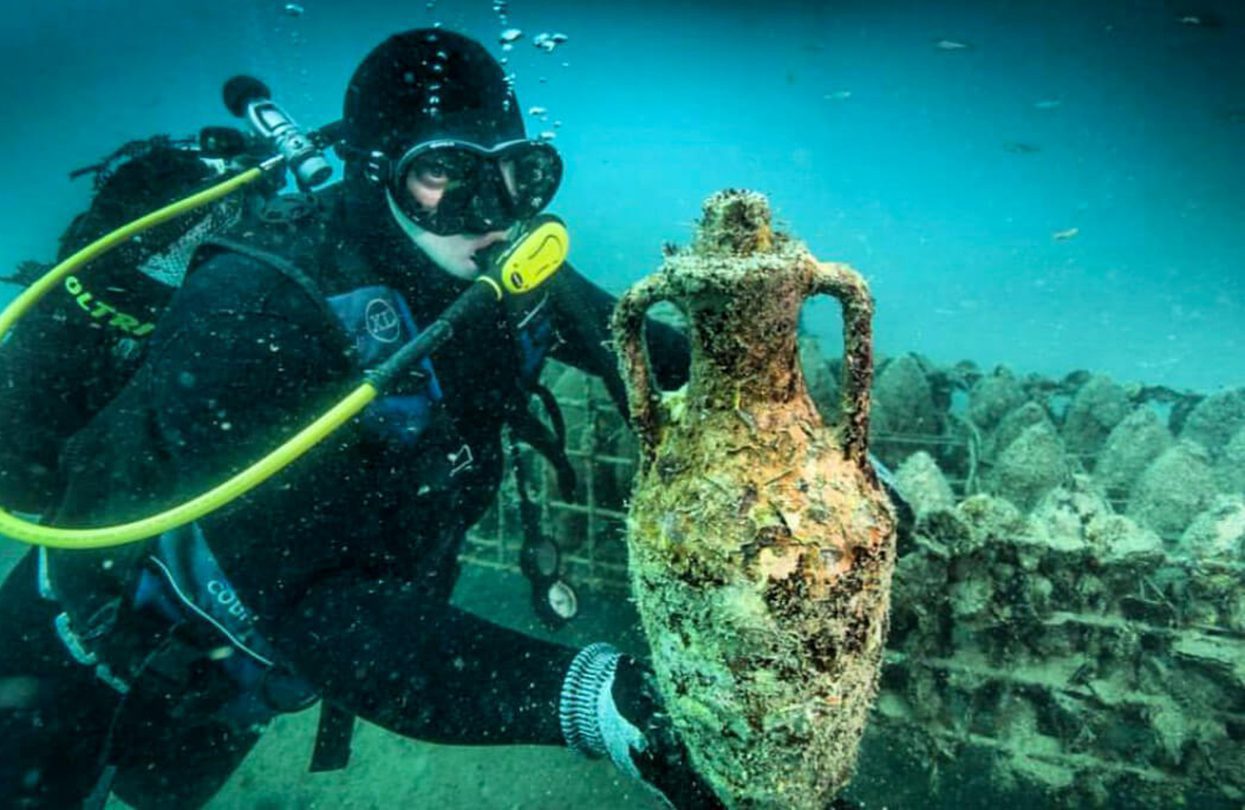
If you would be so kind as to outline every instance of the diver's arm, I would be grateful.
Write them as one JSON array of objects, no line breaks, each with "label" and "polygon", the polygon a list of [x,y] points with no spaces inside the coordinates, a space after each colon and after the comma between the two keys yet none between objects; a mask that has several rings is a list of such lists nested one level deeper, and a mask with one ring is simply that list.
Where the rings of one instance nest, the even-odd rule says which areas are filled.
[{"label": "diver's arm", "polygon": [[[588,280],[567,263],[553,279],[554,325],[561,339],[552,352],[554,358],[602,379],[613,400],[623,414],[627,413],[625,388],[618,369],[618,360],[613,350],[609,324],[617,299]],[[686,382],[690,361],[690,347],[687,339],[679,330],[650,318],[645,325],[651,365],[659,386],[664,389],[674,389]]]},{"label": "diver's arm", "polygon": [[117,522],[149,515],[208,489],[265,454],[341,395],[349,364],[338,348],[325,340],[319,304],[274,269],[233,253],[207,261],[177,294],[150,340],[143,363],[120,392],[67,446],[61,462],[68,482],[57,520],[63,524]]},{"label": "diver's arm", "polygon": [[[216,557],[263,632],[331,701],[401,734],[456,743],[562,744],[556,709],[561,680],[575,652],[493,625],[429,596],[405,576],[394,576],[390,552],[359,531],[371,511],[388,512],[388,504],[372,502],[365,456],[342,451],[339,444],[353,440],[346,427],[236,504],[199,521]],[[164,437],[155,453],[166,454],[181,494],[220,480],[222,452],[235,464],[253,458],[330,405],[353,384],[349,364],[324,333],[323,313],[290,281],[242,257],[227,254],[203,265],[169,310],[173,326],[151,350],[143,398],[155,405],[150,428],[135,420],[114,428]],[[436,561],[428,560],[419,571],[436,573]]]},{"label": "diver's arm", "polygon": [[288,651],[299,672],[323,689],[325,698],[395,733],[430,741],[457,745],[493,744],[565,745],[558,719],[558,700],[563,679],[577,650],[545,642],[493,624],[398,581],[371,581],[355,572],[345,571],[321,581],[272,626],[274,641]]}]

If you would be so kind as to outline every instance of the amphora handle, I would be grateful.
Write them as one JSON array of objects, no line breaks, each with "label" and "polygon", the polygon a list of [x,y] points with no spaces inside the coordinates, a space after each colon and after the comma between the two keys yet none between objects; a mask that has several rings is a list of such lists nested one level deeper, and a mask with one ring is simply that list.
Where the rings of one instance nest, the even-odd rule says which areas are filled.
[{"label": "amphora handle", "polygon": [[647,277],[631,287],[619,300],[612,317],[611,325],[619,357],[621,375],[628,384],[628,403],[631,423],[639,439],[645,464],[653,460],[662,430],[661,393],[650,365],[644,331],[647,310],[657,303],[673,299],[665,279],[659,274]]},{"label": "amphora handle", "polygon": [[868,458],[868,440],[871,386],[873,373],[872,340],[873,301],[867,285],[860,274],[844,263],[816,262],[811,294],[826,294],[837,298],[843,308],[844,366],[841,390],[842,439],[844,455],[870,476],[873,470]]}]

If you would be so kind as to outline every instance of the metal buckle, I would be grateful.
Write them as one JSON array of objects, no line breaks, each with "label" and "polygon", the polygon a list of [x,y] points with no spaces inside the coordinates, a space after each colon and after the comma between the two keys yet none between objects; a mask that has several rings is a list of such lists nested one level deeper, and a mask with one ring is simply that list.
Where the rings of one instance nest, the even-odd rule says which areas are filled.
[{"label": "metal buckle", "polygon": [[368,155],[364,163],[363,170],[364,174],[371,182],[379,184],[387,183],[388,179],[389,159],[382,151],[372,151]]},{"label": "metal buckle", "polygon": [[80,637],[73,629],[67,612],[62,612],[56,616],[54,623],[58,638],[75,661],[84,666],[93,668],[97,677],[107,685],[123,695],[131,690],[127,682],[115,674],[107,664],[99,661],[97,654],[87,649]]},{"label": "metal buckle", "polygon": [[452,466],[450,476],[452,477],[472,466],[474,462],[474,458],[471,449],[468,444],[463,444],[458,450],[447,454],[447,459]]}]

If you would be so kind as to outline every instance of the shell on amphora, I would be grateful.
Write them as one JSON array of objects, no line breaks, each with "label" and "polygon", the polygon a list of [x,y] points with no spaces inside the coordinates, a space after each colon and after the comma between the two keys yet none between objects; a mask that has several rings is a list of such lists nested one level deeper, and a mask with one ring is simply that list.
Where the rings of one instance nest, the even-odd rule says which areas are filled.
[{"label": "shell on amphora", "polygon": [[[613,324],[642,455],[629,512],[628,535],[631,586],[650,647],[659,687],[673,722],[699,771],[729,807],[823,808],[850,778],[881,668],[895,553],[894,512],[874,473],[867,452],[872,302],[862,277],[846,265],[817,262],[802,244],[770,231],[768,202],[759,194],[730,191],[710,197],[693,247],[668,255],[660,271],[634,286],[619,302]],[[842,301],[846,358],[840,425],[825,426],[807,392],[796,351],[797,321],[805,298],[826,293]],[[693,347],[689,383],[679,391],[665,395],[656,388],[643,341],[644,314],[657,301],[671,301],[687,319]]]}]

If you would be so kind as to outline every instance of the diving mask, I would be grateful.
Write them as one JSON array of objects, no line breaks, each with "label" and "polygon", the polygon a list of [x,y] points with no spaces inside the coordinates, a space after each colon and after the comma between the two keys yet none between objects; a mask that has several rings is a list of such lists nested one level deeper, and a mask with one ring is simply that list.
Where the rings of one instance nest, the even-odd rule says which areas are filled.
[{"label": "diving mask", "polygon": [[439,140],[417,144],[394,162],[379,153],[368,154],[366,170],[369,178],[386,186],[402,214],[421,228],[437,235],[480,234],[508,228],[514,223],[534,217],[550,202],[560,183],[562,172],[562,160],[552,145],[538,140],[509,141],[490,148],[459,140]]}]

